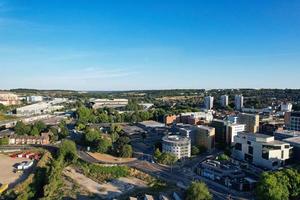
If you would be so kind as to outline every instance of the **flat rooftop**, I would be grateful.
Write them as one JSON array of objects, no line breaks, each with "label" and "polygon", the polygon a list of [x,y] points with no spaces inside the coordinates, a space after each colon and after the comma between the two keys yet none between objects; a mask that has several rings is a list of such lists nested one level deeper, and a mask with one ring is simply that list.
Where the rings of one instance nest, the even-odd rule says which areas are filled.
[{"label": "flat rooftop", "polygon": [[284,139],[283,141],[288,143],[299,144],[300,146],[300,137],[292,137],[290,138]]},{"label": "flat rooftop", "polygon": [[215,128],[207,126],[201,125],[196,126],[201,129],[207,130],[210,131],[214,129],[215,129]]},{"label": "flat rooftop", "polygon": [[144,121],[139,123],[139,124],[144,126],[147,127],[165,127],[165,124],[155,121],[151,120],[147,121]]},{"label": "flat rooftop", "polygon": [[269,135],[257,133],[245,132],[241,132],[238,134],[252,137],[260,138],[264,138],[265,139],[267,138],[274,137]]}]

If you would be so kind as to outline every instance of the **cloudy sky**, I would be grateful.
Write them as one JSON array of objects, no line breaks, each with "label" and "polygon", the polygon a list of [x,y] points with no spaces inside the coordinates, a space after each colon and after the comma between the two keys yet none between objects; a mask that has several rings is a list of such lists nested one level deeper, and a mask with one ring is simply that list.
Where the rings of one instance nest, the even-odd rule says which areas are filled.
[{"label": "cloudy sky", "polygon": [[206,1],[194,0],[88,0],[0,0],[0,89],[21,88],[95,90],[167,89],[172,88],[241,88],[245,87],[262,88],[300,88],[299,76],[300,72],[300,1],[292,0],[287,1],[277,0],[255,1],[225,0]]}]

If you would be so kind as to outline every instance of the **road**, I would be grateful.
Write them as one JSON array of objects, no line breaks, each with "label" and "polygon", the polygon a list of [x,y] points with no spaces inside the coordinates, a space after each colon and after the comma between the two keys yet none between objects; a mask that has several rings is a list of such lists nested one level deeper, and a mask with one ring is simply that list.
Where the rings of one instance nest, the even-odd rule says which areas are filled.
[{"label": "road", "polygon": [[[194,180],[200,180],[206,183],[210,191],[213,195],[214,199],[219,200],[229,200],[228,196],[230,193],[231,199],[236,200],[244,200],[251,199],[248,194],[235,191],[229,189],[221,185],[197,175],[186,167],[196,166],[196,163],[198,163],[205,159],[206,159],[207,155],[204,155],[188,162],[184,166],[180,167],[175,167],[163,166],[155,163],[151,163],[146,161],[138,160],[128,163],[124,163],[124,165],[135,168],[141,171],[163,180],[167,182],[174,183],[174,184],[181,183],[186,189]],[[90,163],[100,163],[82,150],[78,152],[80,158]]]}]

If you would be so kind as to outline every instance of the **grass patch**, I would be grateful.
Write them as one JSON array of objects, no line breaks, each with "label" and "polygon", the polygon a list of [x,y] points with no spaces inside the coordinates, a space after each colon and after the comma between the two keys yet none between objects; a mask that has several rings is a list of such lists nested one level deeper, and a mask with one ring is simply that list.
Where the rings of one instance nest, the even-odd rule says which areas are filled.
[{"label": "grass patch", "polygon": [[97,164],[91,164],[81,161],[77,161],[74,167],[81,172],[86,176],[97,182],[101,182],[108,181],[114,179],[116,179],[122,177],[126,177],[130,174],[129,172],[129,168],[126,166],[104,166]]}]

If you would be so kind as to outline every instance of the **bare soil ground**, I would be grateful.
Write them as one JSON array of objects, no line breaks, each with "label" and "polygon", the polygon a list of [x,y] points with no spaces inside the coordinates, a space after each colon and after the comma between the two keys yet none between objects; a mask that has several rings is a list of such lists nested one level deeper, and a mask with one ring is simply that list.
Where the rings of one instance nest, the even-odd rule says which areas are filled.
[{"label": "bare soil ground", "polygon": [[121,178],[113,180],[109,182],[100,184],[94,181],[80,173],[76,172],[76,170],[70,167],[68,167],[64,170],[64,174],[77,182],[80,186],[85,188],[91,193],[95,194],[101,198],[104,199],[112,199],[116,198],[125,193],[132,191],[133,189],[140,188],[144,188],[148,187],[146,183],[146,182],[136,178]]},{"label": "bare soil ground", "polygon": [[23,162],[28,161],[29,161],[29,159],[23,158],[12,158],[6,155],[2,154],[0,154],[0,183],[3,184],[7,184],[11,185],[18,181],[23,177],[27,176],[30,171],[31,170],[27,170],[23,172],[19,172],[15,173],[14,170],[15,170],[17,165]]},{"label": "bare soil ground", "polygon": [[136,160],[136,158],[120,158],[109,155],[108,154],[94,153],[89,152],[88,154],[94,158],[102,162],[115,164],[126,163],[131,162]]}]

